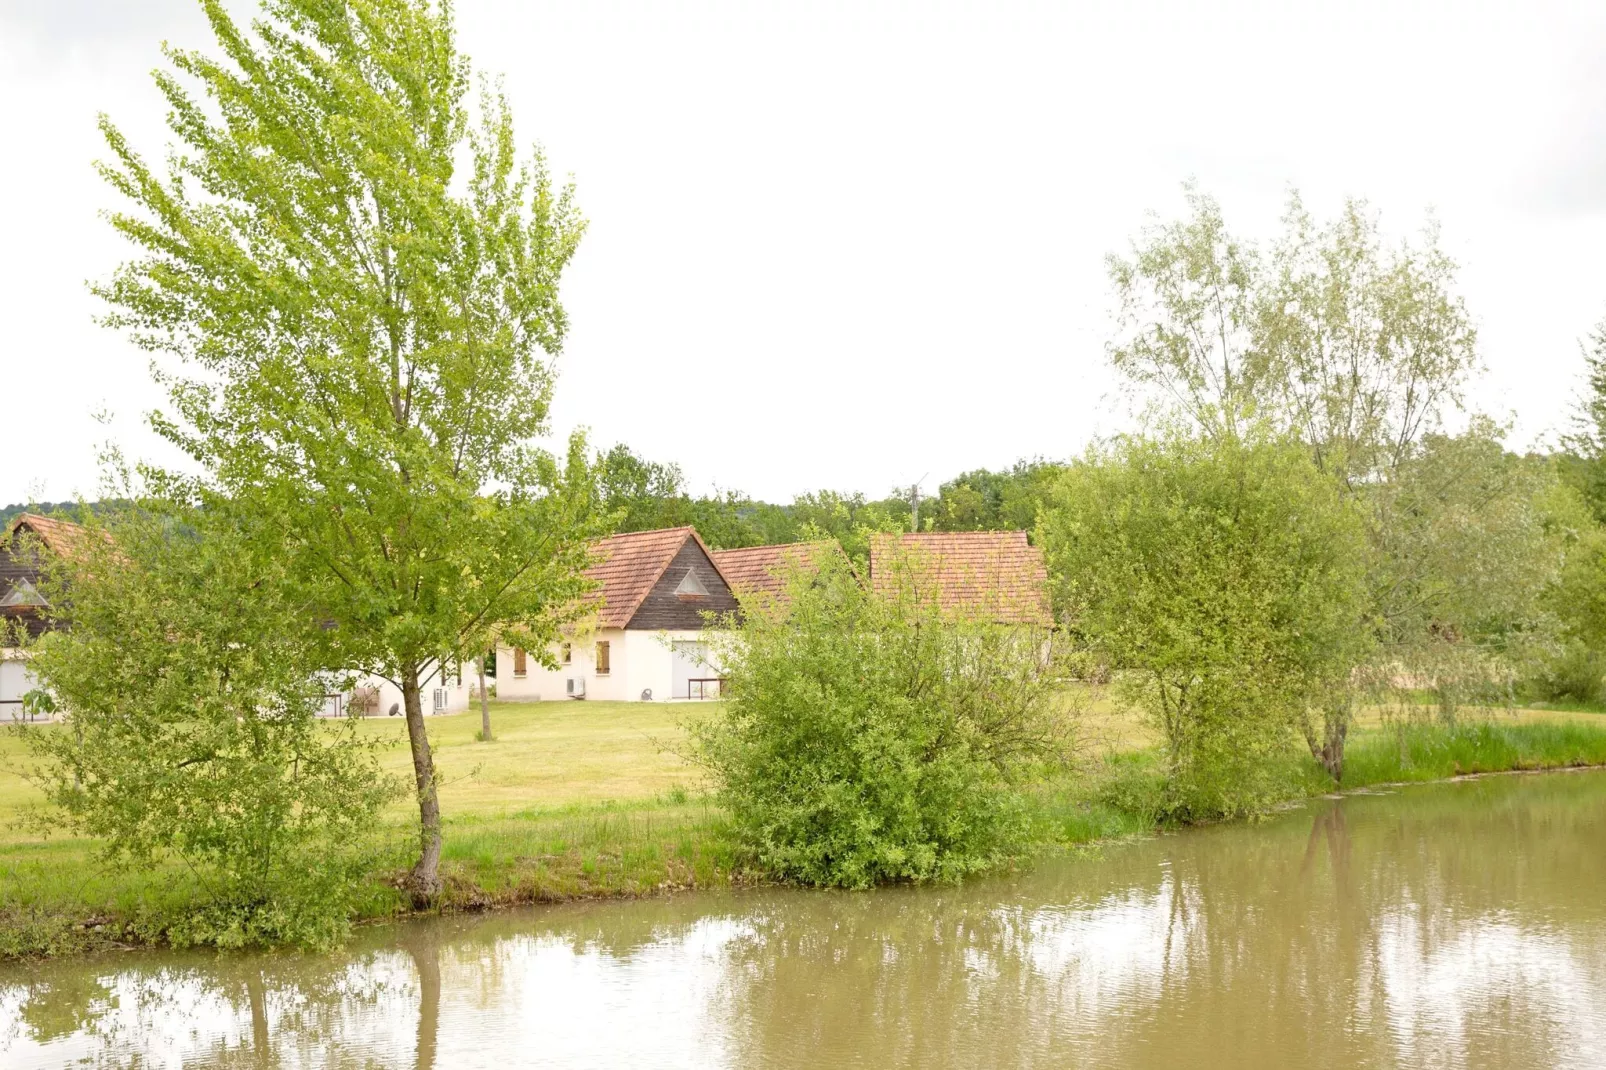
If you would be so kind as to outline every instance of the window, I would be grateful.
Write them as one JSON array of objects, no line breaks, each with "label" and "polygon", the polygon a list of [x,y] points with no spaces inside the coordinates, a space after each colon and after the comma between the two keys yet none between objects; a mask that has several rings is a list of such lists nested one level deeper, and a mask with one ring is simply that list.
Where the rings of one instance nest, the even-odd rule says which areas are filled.
[{"label": "window", "polygon": [[572,660],[572,645],[566,642],[561,645],[561,660],[562,664],[567,665],[571,664]]},{"label": "window", "polygon": [[606,641],[596,642],[595,654],[596,670],[597,675],[608,675],[610,671],[610,644]]},{"label": "window", "polygon": [[683,600],[695,600],[705,598],[710,594],[707,589],[692,569],[688,569],[676,589],[675,593],[677,597]]},{"label": "window", "polygon": [[24,578],[18,580],[11,589],[0,601],[0,606],[13,607],[43,607],[49,604],[29,580]]},{"label": "window", "polygon": [[527,673],[527,654],[525,650],[521,648],[515,648],[513,652],[513,662],[514,666],[513,670],[515,678],[525,677]]}]

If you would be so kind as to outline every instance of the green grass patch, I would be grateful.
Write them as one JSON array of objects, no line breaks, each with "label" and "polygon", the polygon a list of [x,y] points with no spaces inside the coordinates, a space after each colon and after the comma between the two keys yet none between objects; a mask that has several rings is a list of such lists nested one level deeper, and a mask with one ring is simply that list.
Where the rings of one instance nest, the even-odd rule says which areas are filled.
[{"label": "green grass patch", "polygon": [[[678,709],[575,703],[497,708],[499,740],[487,745],[471,740],[479,715],[433,720],[447,766],[460,770],[489,751],[499,752],[480,781],[462,771],[446,792],[443,911],[455,911],[582,898],[659,895],[692,888],[715,888],[757,880],[737,853],[728,818],[702,794],[692,771],[653,741],[675,738]],[[0,870],[0,958],[68,954],[122,944],[160,942],[164,917],[180,916],[205,894],[178,862],[131,874],[108,872],[96,861],[93,841],[20,826],[15,818],[38,799],[16,773],[17,741],[9,736],[0,746]],[[1451,728],[1413,723],[1359,728],[1350,738],[1343,789],[1477,773],[1606,764],[1606,717],[1525,712],[1515,717],[1492,713]],[[1045,851],[1076,849],[1152,833],[1166,824],[1164,771],[1154,746],[1113,746],[1075,766],[1042,769],[1026,788],[1037,841]],[[378,833],[381,854],[357,906],[357,920],[383,920],[407,913],[397,884],[417,850],[408,810],[400,807]],[[1290,750],[1288,774],[1290,800],[1333,791],[1334,785],[1305,754]],[[600,770],[617,797],[597,799],[589,779]],[[400,726],[374,724],[372,732],[395,732]]]}]

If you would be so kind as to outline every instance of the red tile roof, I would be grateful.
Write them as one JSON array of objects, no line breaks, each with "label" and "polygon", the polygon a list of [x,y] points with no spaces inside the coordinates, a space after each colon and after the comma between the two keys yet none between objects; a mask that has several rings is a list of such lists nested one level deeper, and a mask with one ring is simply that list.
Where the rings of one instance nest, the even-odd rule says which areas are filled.
[{"label": "red tile roof", "polygon": [[[8,537],[14,537],[19,530],[26,529],[37,537],[47,550],[65,557],[74,557],[82,554],[90,536],[88,529],[76,523],[38,514],[24,513],[14,518],[8,530]],[[110,541],[110,534],[103,534],[104,538]]]},{"label": "red tile roof", "polygon": [[906,553],[921,582],[933,584],[942,608],[980,614],[995,622],[1046,625],[1052,624],[1046,570],[1041,550],[1029,544],[1025,531],[989,531],[946,533],[929,532],[879,536],[871,541],[870,570],[872,589],[881,592],[895,591],[901,578],[896,567],[899,552]]},{"label": "red tile roof", "polygon": [[624,629],[689,538],[702,542],[692,527],[686,527],[620,534],[599,540],[590,546],[595,563],[583,572],[585,576],[601,584],[600,595],[603,603],[598,616],[598,626]]},{"label": "red tile roof", "polygon": [[805,567],[815,567],[820,555],[841,552],[838,544],[832,539],[812,542],[770,545],[715,551],[712,555],[715,564],[730,586],[739,595],[756,592],[780,596],[785,584],[787,568],[794,562]]}]

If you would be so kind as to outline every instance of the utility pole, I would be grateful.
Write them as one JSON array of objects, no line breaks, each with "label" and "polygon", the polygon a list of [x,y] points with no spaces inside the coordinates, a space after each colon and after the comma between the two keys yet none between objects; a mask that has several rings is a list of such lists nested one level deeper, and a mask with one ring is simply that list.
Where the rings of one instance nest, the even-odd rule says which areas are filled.
[{"label": "utility pole", "polygon": [[911,506],[911,531],[917,534],[920,530],[919,521],[919,506],[921,499],[920,485],[929,473],[908,487],[908,500]]}]

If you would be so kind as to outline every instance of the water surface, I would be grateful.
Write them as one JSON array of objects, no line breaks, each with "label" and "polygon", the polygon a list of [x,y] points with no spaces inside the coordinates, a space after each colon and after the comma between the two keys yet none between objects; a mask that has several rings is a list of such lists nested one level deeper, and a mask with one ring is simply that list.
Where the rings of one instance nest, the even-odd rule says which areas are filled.
[{"label": "water surface", "polygon": [[369,929],[337,956],[132,953],[30,967],[0,967],[0,1066],[9,1067],[704,1067],[1606,1067],[1606,772],[1492,778],[1318,802],[1266,822],[1196,830],[1043,865],[1028,873],[946,889],[897,889],[861,894],[770,890],[630,903],[583,904]]}]

